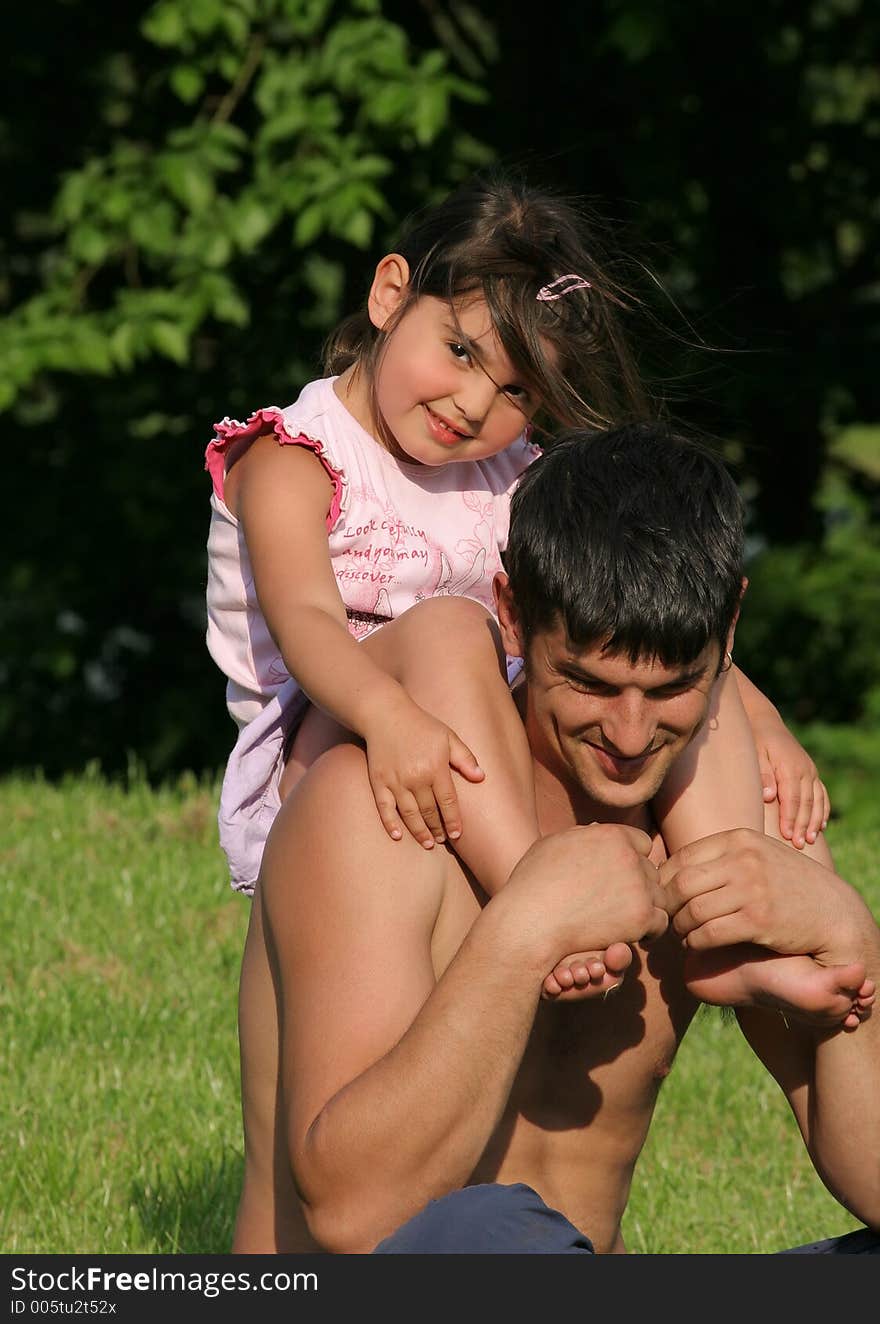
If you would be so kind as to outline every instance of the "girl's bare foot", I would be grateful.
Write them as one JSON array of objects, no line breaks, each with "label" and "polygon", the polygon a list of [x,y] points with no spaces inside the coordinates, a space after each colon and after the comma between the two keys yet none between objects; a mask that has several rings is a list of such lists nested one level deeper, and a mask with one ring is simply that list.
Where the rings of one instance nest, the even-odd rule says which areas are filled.
[{"label": "girl's bare foot", "polygon": [[626,943],[614,943],[603,953],[579,953],[564,958],[544,980],[542,994],[543,999],[571,1001],[608,993],[619,987],[634,957],[631,949]]},{"label": "girl's bare foot", "polygon": [[808,956],[782,956],[752,943],[717,950],[686,953],[684,971],[688,989],[702,1001],[716,1005],[743,1006],[767,1006],[778,1009],[785,1015],[811,1024],[830,1028],[838,1025],[852,1031],[870,1014],[876,992],[874,981],[866,978],[862,962],[825,967]]}]

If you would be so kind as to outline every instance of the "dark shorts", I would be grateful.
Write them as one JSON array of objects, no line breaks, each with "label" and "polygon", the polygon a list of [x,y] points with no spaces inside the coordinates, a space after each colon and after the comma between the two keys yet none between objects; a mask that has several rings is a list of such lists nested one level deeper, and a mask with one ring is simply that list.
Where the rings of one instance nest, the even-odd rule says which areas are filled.
[{"label": "dark shorts", "polygon": [[873,1232],[866,1228],[862,1228],[841,1236],[804,1244],[779,1252],[781,1254],[880,1254],[880,1234]]},{"label": "dark shorts", "polygon": [[[520,1183],[511,1185],[488,1184],[465,1187],[430,1203],[376,1247],[375,1254],[525,1254],[594,1253],[591,1240],[559,1212],[549,1207],[531,1187]],[[779,1254],[880,1254],[880,1236],[864,1228],[842,1236],[796,1246]]]},{"label": "dark shorts", "polygon": [[376,1254],[517,1254],[594,1253],[591,1241],[559,1212],[549,1207],[530,1186],[521,1183],[513,1185],[487,1184],[466,1187],[433,1201],[375,1248]]}]

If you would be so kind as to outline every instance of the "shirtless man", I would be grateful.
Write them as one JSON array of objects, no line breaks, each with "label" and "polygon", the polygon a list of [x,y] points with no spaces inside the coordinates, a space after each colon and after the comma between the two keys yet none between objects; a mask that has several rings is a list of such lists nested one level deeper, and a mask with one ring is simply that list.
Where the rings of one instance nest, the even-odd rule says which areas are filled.
[{"label": "shirtless man", "polygon": [[[737,978],[737,944],[756,944],[782,955],[811,955],[823,966],[851,966],[863,1009],[856,1032],[781,1016],[775,1008],[738,1006],[740,1027],[789,1100],[816,1169],[837,1199],[870,1227],[880,1228],[880,1018],[868,1015],[880,969],[880,930],[860,896],[829,867],[746,828],[705,838],[666,861],[644,807],[705,720],[737,612],[743,539],[736,488],[719,461],[648,427],[638,427],[591,442],[576,437],[550,451],[528,472],[515,502],[506,567],[495,588],[503,649],[526,660],[525,681],[515,693],[533,762],[542,839],[524,856],[505,887],[488,901],[452,852],[389,839],[377,817],[362,752],[353,742],[327,752],[282,807],[266,847],[258,899],[274,975],[242,1015],[246,1135],[251,1157],[267,1169],[266,1210],[279,1249],[355,1253],[456,1250],[622,1252],[621,1219],[660,1087],[700,1000],[747,1002]],[[612,996],[567,1002],[541,1000],[542,979],[566,952],[604,949],[628,943],[633,959]],[[303,1233],[293,1188],[283,1189],[288,1154],[310,1238]],[[518,524],[526,488],[529,529]]]}]

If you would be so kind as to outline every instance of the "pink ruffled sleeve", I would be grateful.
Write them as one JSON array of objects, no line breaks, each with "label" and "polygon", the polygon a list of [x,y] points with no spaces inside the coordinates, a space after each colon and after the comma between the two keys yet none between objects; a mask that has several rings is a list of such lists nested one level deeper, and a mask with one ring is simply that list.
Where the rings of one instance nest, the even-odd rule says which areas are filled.
[{"label": "pink ruffled sleeve", "polygon": [[328,530],[335,524],[340,512],[345,478],[343,473],[331,463],[321,440],[302,433],[292,434],[281,410],[274,406],[257,410],[243,423],[227,418],[214,425],[215,436],[208,444],[205,455],[205,468],[211,476],[214,493],[220,501],[224,499],[225,458],[231,444],[244,440],[250,442],[272,431],[281,445],[300,445],[312,451],[321,462],[333,485],[333,493],[326,521]]}]

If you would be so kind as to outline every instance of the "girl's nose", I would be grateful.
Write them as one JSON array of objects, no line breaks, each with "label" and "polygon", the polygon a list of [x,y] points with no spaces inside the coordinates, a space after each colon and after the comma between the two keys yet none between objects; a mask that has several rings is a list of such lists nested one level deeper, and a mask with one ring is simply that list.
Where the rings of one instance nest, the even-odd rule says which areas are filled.
[{"label": "girl's nose", "polygon": [[485,419],[497,394],[497,387],[485,373],[479,371],[472,374],[467,382],[459,386],[452,398],[455,406],[465,421],[474,428],[478,428]]}]

